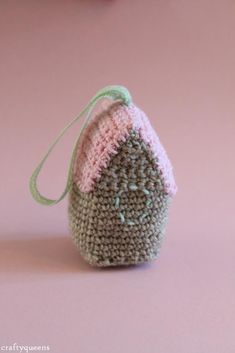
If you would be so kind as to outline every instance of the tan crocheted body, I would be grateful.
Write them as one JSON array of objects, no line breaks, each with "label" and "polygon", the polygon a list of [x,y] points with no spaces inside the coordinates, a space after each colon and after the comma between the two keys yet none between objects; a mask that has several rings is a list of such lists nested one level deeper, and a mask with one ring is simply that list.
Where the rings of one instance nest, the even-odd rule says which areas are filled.
[{"label": "tan crocheted body", "polygon": [[107,168],[102,171],[101,177],[95,185],[93,190],[87,193],[81,192],[75,182],[70,192],[68,212],[69,216],[69,224],[73,239],[86,261],[95,266],[106,266],[129,265],[151,261],[157,257],[165,230],[168,213],[168,207],[172,197],[164,191],[163,178],[161,173],[156,167],[156,162],[149,147],[144,143],[137,132],[132,131],[126,141],[121,143],[117,154],[112,157]]}]

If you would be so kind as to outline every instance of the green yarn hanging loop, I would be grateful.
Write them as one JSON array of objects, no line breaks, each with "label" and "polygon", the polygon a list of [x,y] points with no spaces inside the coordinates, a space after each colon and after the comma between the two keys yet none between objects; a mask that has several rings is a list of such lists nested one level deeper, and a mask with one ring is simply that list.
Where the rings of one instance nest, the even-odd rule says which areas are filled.
[{"label": "green yarn hanging loop", "polygon": [[[91,114],[95,106],[101,99],[108,98],[112,100],[121,100],[125,105],[129,105],[131,103],[132,99],[129,92],[126,88],[122,86],[115,85],[105,87],[97,92],[97,93],[90,101],[76,118],[73,119],[61,132],[49,148],[46,154],[36,168],[30,178],[29,184],[29,188],[32,195],[35,200],[39,203],[43,205],[54,205],[60,202],[66,196],[70,189],[72,185],[73,177],[73,169],[76,156],[77,149],[81,136],[89,121],[92,115]],[[56,145],[71,126],[77,122],[86,112],[87,114],[83,124],[78,137],[75,143],[69,165],[66,185],[64,191],[58,199],[50,199],[42,195],[39,191],[37,185],[37,179],[41,171],[44,164],[52,151]]]}]

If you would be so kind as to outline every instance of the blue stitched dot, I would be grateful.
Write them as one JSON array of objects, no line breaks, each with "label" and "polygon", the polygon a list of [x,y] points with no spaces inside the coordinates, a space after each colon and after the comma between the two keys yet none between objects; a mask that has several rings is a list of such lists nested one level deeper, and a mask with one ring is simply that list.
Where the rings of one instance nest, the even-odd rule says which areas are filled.
[{"label": "blue stitched dot", "polygon": [[150,194],[149,190],[148,190],[144,188],[144,189],[141,190],[143,191],[145,195],[149,195]]},{"label": "blue stitched dot", "polygon": [[134,222],[130,220],[129,221],[128,219],[127,224],[131,226],[135,225],[135,222]]},{"label": "blue stitched dot", "polygon": [[120,205],[120,198],[117,196],[115,200],[115,207],[118,209]]},{"label": "blue stitched dot", "polygon": [[125,223],[125,219],[124,215],[120,212],[119,215],[122,223]]},{"label": "blue stitched dot", "polygon": [[130,184],[129,187],[130,190],[135,191],[138,189],[138,186],[134,184]]},{"label": "blue stitched dot", "polygon": [[145,213],[141,215],[140,218],[141,223],[144,219],[145,218],[147,217],[147,213],[146,215]]}]

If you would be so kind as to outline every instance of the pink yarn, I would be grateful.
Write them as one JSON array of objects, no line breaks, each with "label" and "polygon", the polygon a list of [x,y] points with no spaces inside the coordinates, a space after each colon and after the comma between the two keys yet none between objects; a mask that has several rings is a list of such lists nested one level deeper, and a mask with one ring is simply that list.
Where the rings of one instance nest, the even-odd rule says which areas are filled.
[{"label": "pink yarn", "polygon": [[165,192],[173,196],[177,190],[172,170],[172,166],[162,145],[157,135],[145,114],[133,104],[128,106],[118,103],[114,103],[111,107],[102,114],[98,114],[91,120],[80,141],[77,154],[74,171],[74,179],[81,191],[86,193],[92,190],[96,181],[100,178],[102,170],[107,167],[109,162],[113,155],[117,154],[120,143],[126,141],[131,131],[134,130],[138,132],[143,140],[150,148],[154,156],[156,163],[156,167],[161,171],[164,182]]}]

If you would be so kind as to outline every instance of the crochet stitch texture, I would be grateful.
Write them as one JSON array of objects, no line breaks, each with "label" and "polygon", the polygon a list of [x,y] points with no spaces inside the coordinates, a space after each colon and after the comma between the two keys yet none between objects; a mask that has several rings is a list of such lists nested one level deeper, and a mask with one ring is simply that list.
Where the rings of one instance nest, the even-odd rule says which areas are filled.
[{"label": "crochet stitch texture", "polygon": [[[166,226],[169,206],[172,199],[177,190],[170,161],[147,117],[140,109],[133,104],[129,91],[123,86],[114,85],[105,87],[97,92],[82,110],[58,135],[31,175],[29,182],[29,187],[32,197],[39,203],[46,206],[50,206],[60,203],[69,192],[69,203],[68,208],[69,226],[73,239],[84,259],[92,265],[101,267],[108,266],[128,265],[151,261],[158,256]],[[86,116],[74,146],[70,160],[65,188],[58,198],[52,199],[45,196],[39,191],[37,183],[38,177],[47,159],[64,134],[86,114]],[[109,107],[93,117],[92,112],[97,103],[105,98],[113,102]]]},{"label": "crochet stitch texture", "polygon": [[135,264],[150,261],[156,258],[159,252],[166,226],[169,206],[172,198],[176,191],[176,186],[170,162],[157,136],[145,114],[133,104],[127,106],[119,102],[114,102],[108,109],[97,115],[91,120],[80,139],[73,173],[73,184],[69,194],[69,225],[74,242],[78,247],[83,257],[91,264],[97,266],[111,266]]}]

